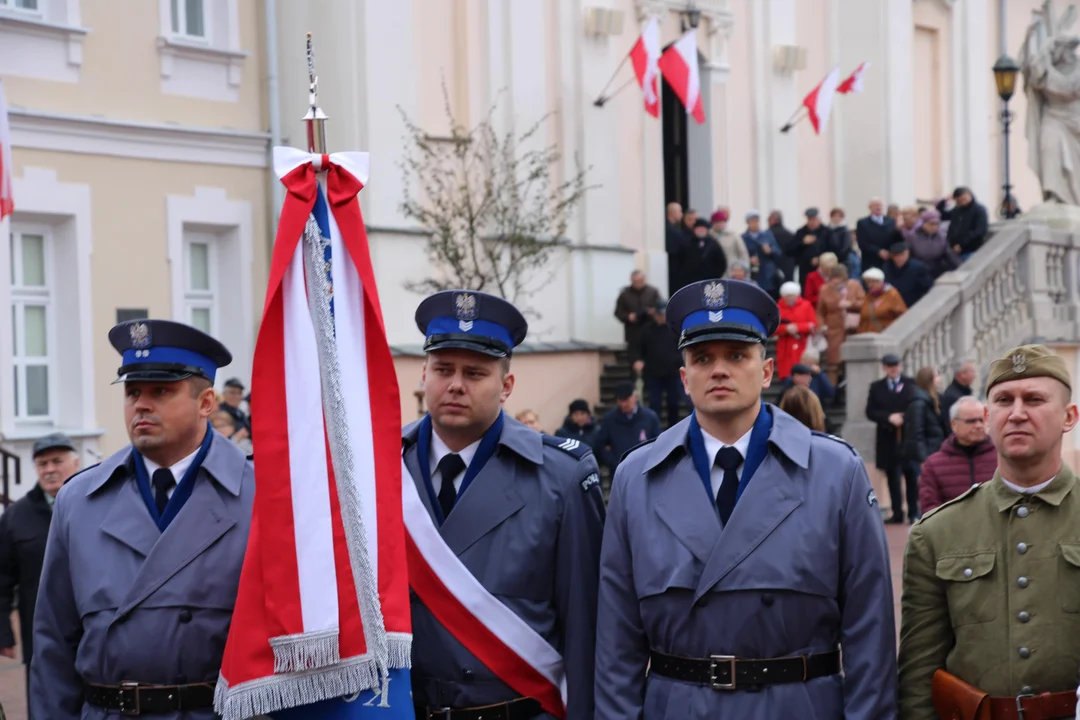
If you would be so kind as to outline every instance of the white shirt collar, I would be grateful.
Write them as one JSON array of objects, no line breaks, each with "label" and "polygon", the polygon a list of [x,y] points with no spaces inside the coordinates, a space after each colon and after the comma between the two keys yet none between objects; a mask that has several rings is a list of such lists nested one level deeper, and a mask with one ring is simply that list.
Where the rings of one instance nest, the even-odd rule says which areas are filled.
[{"label": "white shirt collar", "polygon": [[[432,429],[432,438],[429,465],[430,470],[433,475],[439,465],[438,464],[444,457],[452,452],[442,440],[434,429]],[[477,451],[482,438],[481,438],[457,453],[465,464],[467,469],[470,465]]]},{"label": "white shirt collar", "polygon": [[[201,448],[169,467],[175,482],[178,484],[184,476]],[[149,476],[152,478],[154,472],[162,467],[143,455],[143,459]]]},{"label": "white shirt collar", "polygon": [[1023,487],[1015,484],[1002,477],[1002,482],[1010,489],[1017,493],[1027,495],[1033,495],[1045,489],[1057,477],[1055,476],[1044,482],[1034,486],[1028,487]]},{"label": "white shirt collar", "polygon": [[[718,452],[727,445],[702,429],[702,435],[706,452],[710,462],[710,467],[714,466]],[[752,430],[752,428],[733,444],[745,461],[749,447]]]}]

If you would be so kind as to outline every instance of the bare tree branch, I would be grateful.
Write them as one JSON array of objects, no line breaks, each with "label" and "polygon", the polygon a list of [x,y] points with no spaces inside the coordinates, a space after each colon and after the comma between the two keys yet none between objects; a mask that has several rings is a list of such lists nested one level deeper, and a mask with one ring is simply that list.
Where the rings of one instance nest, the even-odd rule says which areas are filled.
[{"label": "bare tree branch", "polygon": [[496,132],[494,118],[499,98],[475,127],[464,129],[454,116],[444,82],[443,87],[444,110],[450,126],[450,137],[431,137],[399,108],[406,130],[407,149],[401,165],[405,178],[401,213],[431,231],[426,249],[432,268],[431,276],[406,282],[406,289],[424,294],[454,288],[488,291],[513,302],[544,289],[558,273],[558,267],[552,267],[554,254],[562,250],[572,214],[588,190],[586,172],[575,159],[573,176],[559,183],[551,175],[563,158],[554,144],[540,146],[545,123],[554,116],[549,113],[523,131]]}]

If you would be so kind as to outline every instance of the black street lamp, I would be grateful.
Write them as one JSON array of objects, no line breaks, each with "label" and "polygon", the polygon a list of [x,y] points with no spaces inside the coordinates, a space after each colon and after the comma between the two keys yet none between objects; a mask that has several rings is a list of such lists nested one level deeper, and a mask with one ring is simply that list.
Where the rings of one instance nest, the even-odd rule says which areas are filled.
[{"label": "black street lamp", "polygon": [[1009,134],[1012,115],[1008,108],[1008,102],[1014,94],[1019,67],[1013,59],[1006,55],[1002,55],[993,66],[994,77],[998,94],[1003,102],[1002,110],[1000,115],[1003,126],[1004,150],[1004,196],[1001,209],[1001,215],[1007,219],[1012,219],[1018,215],[1017,204],[1011,193],[1012,187],[1010,181]]}]

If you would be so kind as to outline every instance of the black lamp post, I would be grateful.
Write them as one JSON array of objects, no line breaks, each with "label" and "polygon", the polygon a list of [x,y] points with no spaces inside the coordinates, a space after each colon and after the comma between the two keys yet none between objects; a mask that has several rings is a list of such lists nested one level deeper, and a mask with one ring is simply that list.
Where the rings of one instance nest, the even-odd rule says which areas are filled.
[{"label": "black lamp post", "polygon": [[1002,55],[993,66],[993,71],[998,94],[1003,102],[1002,110],[1000,115],[1003,126],[1004,150],[1004,196],[1001,215],[1007,219],[1013,219],[1018,213],[1015,200],[1011,194],[1009,144],[1009,133],[1012,114],[1008,108],[1008,102],[1014,94],[1019,67],[1013,59],[1006,55]]}]

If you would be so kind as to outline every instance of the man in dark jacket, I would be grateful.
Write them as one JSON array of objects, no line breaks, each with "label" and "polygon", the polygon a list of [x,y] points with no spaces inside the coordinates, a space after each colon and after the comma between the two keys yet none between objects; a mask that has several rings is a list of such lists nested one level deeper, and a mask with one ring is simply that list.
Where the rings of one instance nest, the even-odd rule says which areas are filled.
[{"label": "man in dark jacket", "polygon": [[973,387],[977,374],[976,363],[971,360],[963,360],[957,367],[952,381],[942,394],[939,401],[941,412],[942,424],[944,428],[950,428],[950,409],[953,404],[962,397],[973,395]]},{"label": "man in dark jacket", "polygon": [[945,199],[936,204],[942,219],[950,222],[947,235],[949,246],[965,261],[984,244],[989,228],[988,213],[984,206],[975,201],[969,188],[959,187],[954,190],[953,197],[956,205],[951,209],[947,209]]},{"label": "man in dark jacket", "polygon": [[779,288],[784,276],[780,268],[785,257],[781,247],[769,229],[762,230],[760,215],[755,209],[746,214],[747,229],[742,236],[751,257],[751,263],[758,269],[754,279],[760,287],[775,298],[779,297]]},{"label": "man in dark jacket", "polygon": [[921,261],[911,258],[910,248],[905,242],[900,241],[890,246],[890,260],[885,264],[884,269],[886,281],[898,291],[909,309],[928,292],[933,285],[933,277],[928,267]]},{"label": "man in dark jacket", "polygon": [[904,517],[902,510],[903,500],[900,483],[901,475],[905,477],[910,516],[917,515],[918,477],[911,466],[903,462],[901,444],[904,421],[904,413],[911,399],[915,384],[912,378],[903,374],[900,358],[891,353],[884,356],[882,364],[886,377],[871,383],[867,400],[866,417],[876,424],[875,455],[875,466],[886,474],[890,496],[892,513],[888,523],[903,523]]},{"label": "man in dark jacket", "polygon": [[616,390],[617,407],[605,414],[601,421],[601,427],[596,440],[596,453],[602,463],[614,472],[620,460],[626,452],[639,444],[659,436],[661,429],[659,418],[655,412],[639,404],[634,383],[626,381],[619,384]]},{"label": "man in dark jacket", "polygon": [[919,482],[920,505],[924,513],[957,497],[973,486],[991,480],[997,467],[997,455],[995,447],[987,435],[985,406],[974,397],[964,396],[953,404],[950,411],[952,432],[938,451],[926,459]]},{"label": "man in dark jacket", "polygon": [[665,247],[668,264],[668,292],[673,293],[680,287],[681,277],[685,254],[688,243],[688,237],[682,226],[683,214],[683,208],[678,202],[672,202],[667,205],[666,212],[666,224]]},{"label": "man in dark jacket", "polygon": [[617,299],[614,312],[615,316],[624,326],[624,336],[631,364],[636,359],[635,354],[640,342],[642,328],[649,322],[648,310],[660,300],[659,289],[647,284],[645,274],[640,270],[634,270],[631,274],[630,285],[623,288]]},{"label": "man in dark jacket", "polygon": [[38,477],[37,485],[0,515],[0,656],[15,658],[15,639],[9,620],[17,588],[22,656],[26,669],[28,697],[30,669],[33,654],[32,631],[35,605],[55,496],[68,478],[79,470],[79,457],[70,438],[62,433],[54,433],[38,439],[31,454]]},{"label": "man in dark jacket", "polygon": [[598,428],[592,416],[589,404],[585,399],[579,398],[570,403],[568,414],[562,426],[556,431],[555,436],[578,440],[596,451],[595,445]]},{"label": "man in dark jacket", "polygon": [[784,226],[782,214],[779,210],[773,210],[768,216],[768,228],[782,251],[782,255],[777,261],[777,267],[783,275],[779,282],[786,280],[794,280],[796,263],[791,257],[797,246],[794,234]]},{"label": "man in dark jacket", "polygon": [[677,423],[680,419],[682,403],[686,397],[680,373],[683,362],[682,354],[678,349],[678,340],[666,323],[666,302],[661,300],[651,312],[651,320],[643,329],[639,352],[633,369],[642,375],[649,407],[660,416],[666,394],[667,422],[668,427]]},{"label": "man in dark jacket", "polygon": [[892,243],[897,227],[895,221],[884,214],[884,205],[881,199],[875,198],[870,201],[869,208],[870,214],[856,222],[856,240],[861,251],[862,263],[862,269],[875,268],[882,268],[889,257],[888,249]]},{"label": "man in dark jacket", "polygon": [[703,280],[723,277],[727,270],[727,263],[725,255],[718,241],[710,233],[711,225],[709,221],[703,218],[698,218],[695,223],[686,252],[686,270],[683,281],[687,284]]},{"label": "man in dark jacket", "polygon": [[806,223],[796,231],[792,248],[787,254],[795,263],[799,270],[799,283],[805,291],[807,277],[816,269],[819,257],[822,252],[828,238],[831,234],[830,230],[822,225],[821,217],[817,208],[811,207],[805,211]]},{"label": "man in dark jacket", "polygon": [[792,366],[791,375],[780,384],[781,391],[775,404],[779,404],[787,390],[796,385],[801,385],[811,390],[818,398],[823,406],[827,406],[833,402],[835,398],[836,389],[826,374],[821,371],[819,366],[811,366],[803,361]]}]

